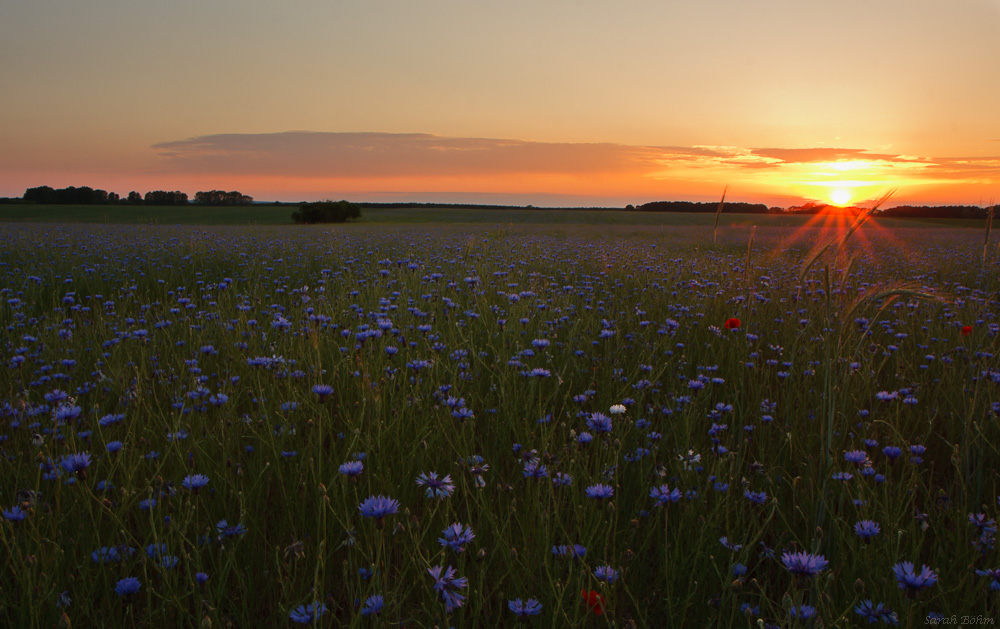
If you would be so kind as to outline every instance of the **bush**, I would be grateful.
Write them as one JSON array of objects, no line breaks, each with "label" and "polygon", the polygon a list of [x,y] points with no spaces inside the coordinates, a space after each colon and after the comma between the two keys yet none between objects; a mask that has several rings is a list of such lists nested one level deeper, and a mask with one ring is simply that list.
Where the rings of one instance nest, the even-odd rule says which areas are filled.
[{"label": "bush", "polygon": [[345,222],[349,219],[361,217],[360,206],[345,200],[336,202],[330,201],[307,203],[301,204],[297,210],[292,213],[292,219],[298,224],[335,223]]}]

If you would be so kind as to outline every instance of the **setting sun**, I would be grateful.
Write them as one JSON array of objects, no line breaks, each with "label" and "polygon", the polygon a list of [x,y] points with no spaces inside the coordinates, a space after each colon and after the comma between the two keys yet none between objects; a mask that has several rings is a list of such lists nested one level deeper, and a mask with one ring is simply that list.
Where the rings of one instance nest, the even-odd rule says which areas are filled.
[{"label": "setting sun", "polygon": [[831,190],[830,195],[830,199],[836,206],[844,206],[850,203],[852,196],[851,192],[847,189],[843,188],[836,188]]}]

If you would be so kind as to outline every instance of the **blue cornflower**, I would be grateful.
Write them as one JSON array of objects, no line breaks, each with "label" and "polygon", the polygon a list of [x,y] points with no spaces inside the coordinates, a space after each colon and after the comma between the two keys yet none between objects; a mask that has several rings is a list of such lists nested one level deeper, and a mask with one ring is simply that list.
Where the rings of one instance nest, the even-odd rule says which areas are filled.
[{"label": "blue cornflower", "polygon": [[585,492],[587,497],[593,498],[599,500],[612,497],[614,493],[614,490],[611,486],[602,484],[595,484],[586,488]]},{"label": "blue cornflower", "polygon": [[857,535],[867,540],[879,534],[880,532],[880,526],[876,522],[869,520],[861,520],[856,523],[854,528]]},{"label": "blue cornflower", "polygon": [[196,580],[199,585],[204,585],[208,581],[209,577],[208,573],[202,572],[197,572],[195,575]]},{"label": "blue cornflower", "polygon": [[65,392],[59,389],[54,389],[54,390],[44,395],[44,399],[50,403],[57,403],[69,398],[69,395]]},{"label": "blue cornflower", "polygon": [[239,523],[236,525],[229,525],[227,520],[221,520],[217,523],[216,528],[217,532],[221,538],[233,536],[239,536],[244,534],[248,531],[243,524]]},{"label": "blue cornflower", "polygon": [[123,442],[115,440],[117,441],[111,441],[106,444],[106,448],[107,452],[112,453],[116,453],[120,451],[124,446]]},{"label": "blue cornflower", "polygon": [[341,464],[338,469],[340,474],[348,476],[350,478],[354,479],[362,473],[364,468],[363,462],[359,460],[351,461]]},{"label": "blue cornflower", "polygon": [[977,570],[975,571],[978,576],[982,576],[990,578],[991,580],[989,587],[989,591],[1000,591],[1000,569]]},{"label": "blue cornflower", "polygon": [[884,455],[892,461],[899,457],[902,453],[902,449],[897,446],[885,446],[882,451]]},{"label": "blue cornflower", "polygon": [[120,598],[138,592],[141,586],[140,581],[134,577],[127,577],[118,581],[115,587],[115,592]]},{"label": "blue cornflower", "polygon": [[612,419],[609,417],[598,412],[594,412],[587,420],[586,423],[587,427],[597,433],[609,433],[612,429]]},{"label": "blue cornflower", "polygon": [[731,573],[734,577],[738,578],[742,577],[746,575],[748,570],[745,564],[740,563],[736,563],[731,566]]},{"label": "blue cornflower", "polygon": [[656,501],[656,506],[661,507],[665,506],[672,502],[676,502],[680,500],[682,496],[681,492],[677,487],[671,490],[667,484],[664,484],[657,487],[652,488],[649,495]]},{"label": "blue cornflower", "polygon": [[558,487],[564,487],[571,486],[573,481],[573,477],[566,473],[561,472],[557,472],[552,478],[553,486]]},{"label": "blue cornflower", "polygon": [[307,605],[301,605],[296,608],[289,614],[289,618],[294,622],[302,624],[313,624],[316,618],[321,617],[327,610],[326,605],[315,601]]},{"label": "blue cornflower", "polygon": [[597,567],[594,574],[597,579],[605,582],[612,583],[616,581],[619,575],[618,571],[607,565],[604,565]]},{"label": "blue cornflower", "polygon": [[869,599],[863,601],[854,609],[857,614],[867,619],[870,624],[881,621],[887,624],[894,625],[898,625],[898,618],[897,614],[882,603],[874,603]]},{"label": "blue cornflower", "polygon": [[816,612],[816,608],[809,605],[803,604],[799,606],[794,606],[789,609],[790,617],[794,619],[808,619],[814,617]]},{"label": "blue cornflower", "polygon": [[570,546],[564,545],[552,546],[552,554],[558,557],[581,558],[585,557],[587,550],[584,546],[577,544]]},{"label": "blue cornflower", "polygon": [[386,516],[397,513],[400,505],[397,500],[384,496],[381,495],[377,496],[371,496],[364,501],[359,506],[359,510],[362,516],[366,517],[375,518],[380,520]]},{"label": "blue cornflower", "polygon": [[540,614],[542,609],[542,604],[535,599],[529,599],[523,602],[520,598],[512,600],[508,601],[508,607],[517,617],[523,617]]},{"label": "blue cornflower", "polygon": [[460,407],[455,409],[451,412],[451,416],[454,418],[462,421],[475,418],[474,412],[470,409],[466,407]]},{"label": "blue cornflower", "polygon": [[427,473],[422,473],[417,477],[416,484],[426,488],[426,498],[433,498],[444,499],[451,496],[455,488],[453,481],[450,475],[446,475],[443,479],[439,479],[437,472],[431,472]]},{"label": "blue cornflower", "polygon": [[27,516],[27,512],[23,510],[20,506],[15,505],[10,510],[4,509],[2,512],[3,517],[7,520],[12,521],[19,521],[24,520]]},{"label": "blue cornflower", "polygon": [[896,577],[898,588],[907,590],[908,593],[913,593],[923,588],[933,586],[938,580],[936,573],[927,566],[922,564],[920,574],[914,573],[914,563],[906,561],[898,563],[893,566],[893,571]]},{"label": "blue cornflower", "polygon": [[78,406],[61,406],[55,410],[55,419],[58,421],[72,421],[78,419],[82,413],[82,408]]},{"label": "blue cornflower", "polygon": [[759,606],[753,606],[749,603],[745,602],[740,605],[739,609],[742,614],[752,617],[760,616],[760,610]]},{"label": "blue cornflower", "polygon": [[824,556],[820,555],[815,555],[803,552],[793,553],[786,552],[782,554],[782,561],[787,569],[794,574],[813,577],[828,566],[828,562]]},{"label": "blue cornflower", "polygon": [[863,451],[859,450],[853,450],[845,452],[844,457],[845,461],[858,464],[861,464],[865,462],[867,458],[867,454]]},{"label": "blue cornflower", "polygon": [[753,492],[746,490],[743,495],[753,504],[758,505],[762,505],[766,502],[767,498],[766,492]]},{"label": "blue cornflower", "polygon": [[472,541],[475,537],[474,533],[469,525],[463,525],[459,523],[455,523],[445,528],[442,532],[443,537],[438,539],[440,544],[460,553],[465,550],[464,546]]},{"label": "blue cornflower", "polygon": [[76,454],[65,455],[60,464],[63,469],[68,472],[80,474],[88,467],[91,461],[89,453],[74,453]]},{"label": "blue cornflower", "polygon": [[382,595],[372,595],[366,599],[360,611],[363,616],[372,616],[377,615],[382,611],[384,604],[384,599]]},{"label": "blue cornflower", "polygon": [[124,414],[109,414],[102,417],[98,420],[99,426],[106,427],[118,422],[124,420],[125,416]]},{"label": "blue cornflower", "polygon": [[182,487],[183,487],[192,491],[196,491],[209,483],[209,478],[202,474],[196,474],[192,475],[187,475],[182,482]]},{"label": "blue cornflower", "polygon": [[325,399],[326,396],[330,395],[334,392],[334,388],[330,385],[324,384],[317,384],[312,387],[312,391],[322,399]]},{"label": "blue cornflower", "polygon": [[524,477],[538,479],[548,477],[547,467],[541,464],[538,459],[531,459],[531,460],[524,462],[523,473]]},{"label": "blue cornflower", "polygon": [[996,523],[994,519],[990,519],[985,513],[974,514],[970,513],[968,517],[969,522],[985,533],[996,533]]},{"label": "blue cornflower", "polygon": [[115,562],[121,560],[116,547],[102,547],[92,552],[92,559],[95,563],[104,564]]},{"label": "blue cornflower", "polygon": [[464,603],[465,597],[457,593],[456,590],[466,588],[468,584],[467,578],[463,577],[455,577],[456,570],[449,565],[446,569],[439,565],[428,569],[429,574],[434,578],[435,582],[433,586],[434,590],[440,593],[446,605],[446,614],[459,607]]}]

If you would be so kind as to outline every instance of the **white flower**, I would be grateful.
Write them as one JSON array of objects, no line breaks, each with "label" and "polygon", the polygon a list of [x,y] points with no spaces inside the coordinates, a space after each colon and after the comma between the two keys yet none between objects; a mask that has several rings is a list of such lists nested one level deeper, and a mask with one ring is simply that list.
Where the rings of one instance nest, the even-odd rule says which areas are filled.
[{"label": "white flower", "polygon": [[621,404],[615,404],[610,407],[609,411],[612,415],[623,414],[626,412],[626,407]]}]

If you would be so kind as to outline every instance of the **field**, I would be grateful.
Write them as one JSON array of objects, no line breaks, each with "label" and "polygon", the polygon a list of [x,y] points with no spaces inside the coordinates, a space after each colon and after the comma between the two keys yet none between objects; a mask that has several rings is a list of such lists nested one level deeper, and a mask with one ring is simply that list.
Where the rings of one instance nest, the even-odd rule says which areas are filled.
[{"label": "field", "polygon": [[[255,205],[247,207],[153,206],[23,205],[0,205],[0,222],[90,223],[156,225],[292,225],[291,215],[296,206]],[[626,225],[675,227],[682,226],[712,226],[714,214],[641,212],[617,210],[532,209],[521,208],[497,209],[442,207],[423,207],[418,209],[402,208],[365,208],[361,220],[351,224],[418,224],[422,223],[453,224],[459,223],[499,225],[518,224],[556,225]],[[720,218],[720,226],[797,227],[817,221],[817,217],[738,214],[723,213]],[[981,229],[981,221],[954,219],[883,219],[879,222],[887,227],[946,227]]]},{"label": "field", "polygon": [[6,222],[0,226],[0,346],[0,540],[7,556],[0,580],[0,625],[17,627],[304,626],[496,627],[815,626],[922,625],[937,614],[970,624],[996,624],[1000,570],[995,541],[1000,481],[999,263],[994,239],[984,254],[982,229],[919,226],[911,222],[872,221],[802,272],[814,246],[845,233],[785,217],[726,216],[715,236],[711,217],[588,213],[528,225],[535,216],[469,212],[444,219],[429,210],[423,226],[393,210],[358,224],[307,227],[185,225],[180,215],[143,225]]}]

